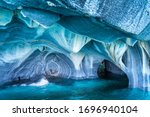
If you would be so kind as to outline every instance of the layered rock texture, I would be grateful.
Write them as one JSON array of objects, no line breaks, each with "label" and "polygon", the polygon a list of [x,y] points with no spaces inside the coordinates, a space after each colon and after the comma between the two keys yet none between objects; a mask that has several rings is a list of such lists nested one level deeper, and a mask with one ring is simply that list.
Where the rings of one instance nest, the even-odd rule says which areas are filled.
[{"label": "layered rock texture", "polygon": [[56,77],[80,79],[97,78],[97,70],[102,61],[105,60],[112,62],[126,74],[129,80],[129,87],[150,90],[150,17],[150,0],[1,0],[0,3],[0,84],[2,84],[16,80],[28,79],[35,80],[46,77]]}]

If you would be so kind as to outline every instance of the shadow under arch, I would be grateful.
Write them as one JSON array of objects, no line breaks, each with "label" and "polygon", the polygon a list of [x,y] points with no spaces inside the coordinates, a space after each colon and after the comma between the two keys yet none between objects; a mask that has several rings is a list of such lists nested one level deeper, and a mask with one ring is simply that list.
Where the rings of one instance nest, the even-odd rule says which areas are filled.
[{"label": "shadow under arch", "polygon": [[109,84],[110,89],[111,88],[119,89],[122,88],[127,88],[129,84],[129,80],[125,72],[123,71],[113,63],[107,60],[103,60],[100,64],[97,70],[97,74],[100,79],[102,80],[106,80],[114,82],[115,82],[117,83],[110,86]]}]

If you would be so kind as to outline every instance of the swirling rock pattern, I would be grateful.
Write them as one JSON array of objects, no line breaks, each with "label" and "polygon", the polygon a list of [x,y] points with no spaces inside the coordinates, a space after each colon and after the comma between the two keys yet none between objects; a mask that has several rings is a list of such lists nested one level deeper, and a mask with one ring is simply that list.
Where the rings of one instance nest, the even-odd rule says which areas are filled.
[{"label": "swirling rock pattern", "polygon": [[150,90],[150,66],[149,62],[150,54],[150,46],[149,42],[150,38],[150,0],[1,0],[0,3],[0,84],[18,80],[26,80],[37,81],[44,77],[56,77],[73,78],[78,79],[85,78],[97,77],[96,71],[100,63],[105,59],[113,63],[127,74],[129,81],[129,87],[140,88]]}]

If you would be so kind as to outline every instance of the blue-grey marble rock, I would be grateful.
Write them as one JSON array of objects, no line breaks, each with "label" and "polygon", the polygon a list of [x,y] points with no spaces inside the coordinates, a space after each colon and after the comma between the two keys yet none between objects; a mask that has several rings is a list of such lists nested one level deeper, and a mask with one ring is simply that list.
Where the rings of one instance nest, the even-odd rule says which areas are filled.
[{"label": "blue-grey marble rock", "polygon": [[43,78],[52,77],[58,77],[78,79],[98,78],[97,69],[103,60],[107,60],[111,62],[121,69],[127,76],[129,80],[129,87],[145,89],[150,91],[150,13],[150,0],[1,0],[0,3],[0,85],[8,82],[25,80],[31,82],[36,82]]}]

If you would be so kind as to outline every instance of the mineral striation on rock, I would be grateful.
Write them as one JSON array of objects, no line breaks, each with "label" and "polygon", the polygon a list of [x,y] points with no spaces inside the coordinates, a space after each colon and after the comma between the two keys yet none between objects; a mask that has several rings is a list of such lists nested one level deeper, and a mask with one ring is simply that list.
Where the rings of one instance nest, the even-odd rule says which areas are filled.
[{"label": "mineral striation on rock", "polygon": [[0,84],[2,84],[18,80],[28,80],[35,81],[41,78],[48,77],[55,77],[80,79],[98,78],[97,71],[99,66],[104,59],[114,64],[126,74],[129,80],[129,87],[150,90],[150,0],[1,0],[0,3]]}]

